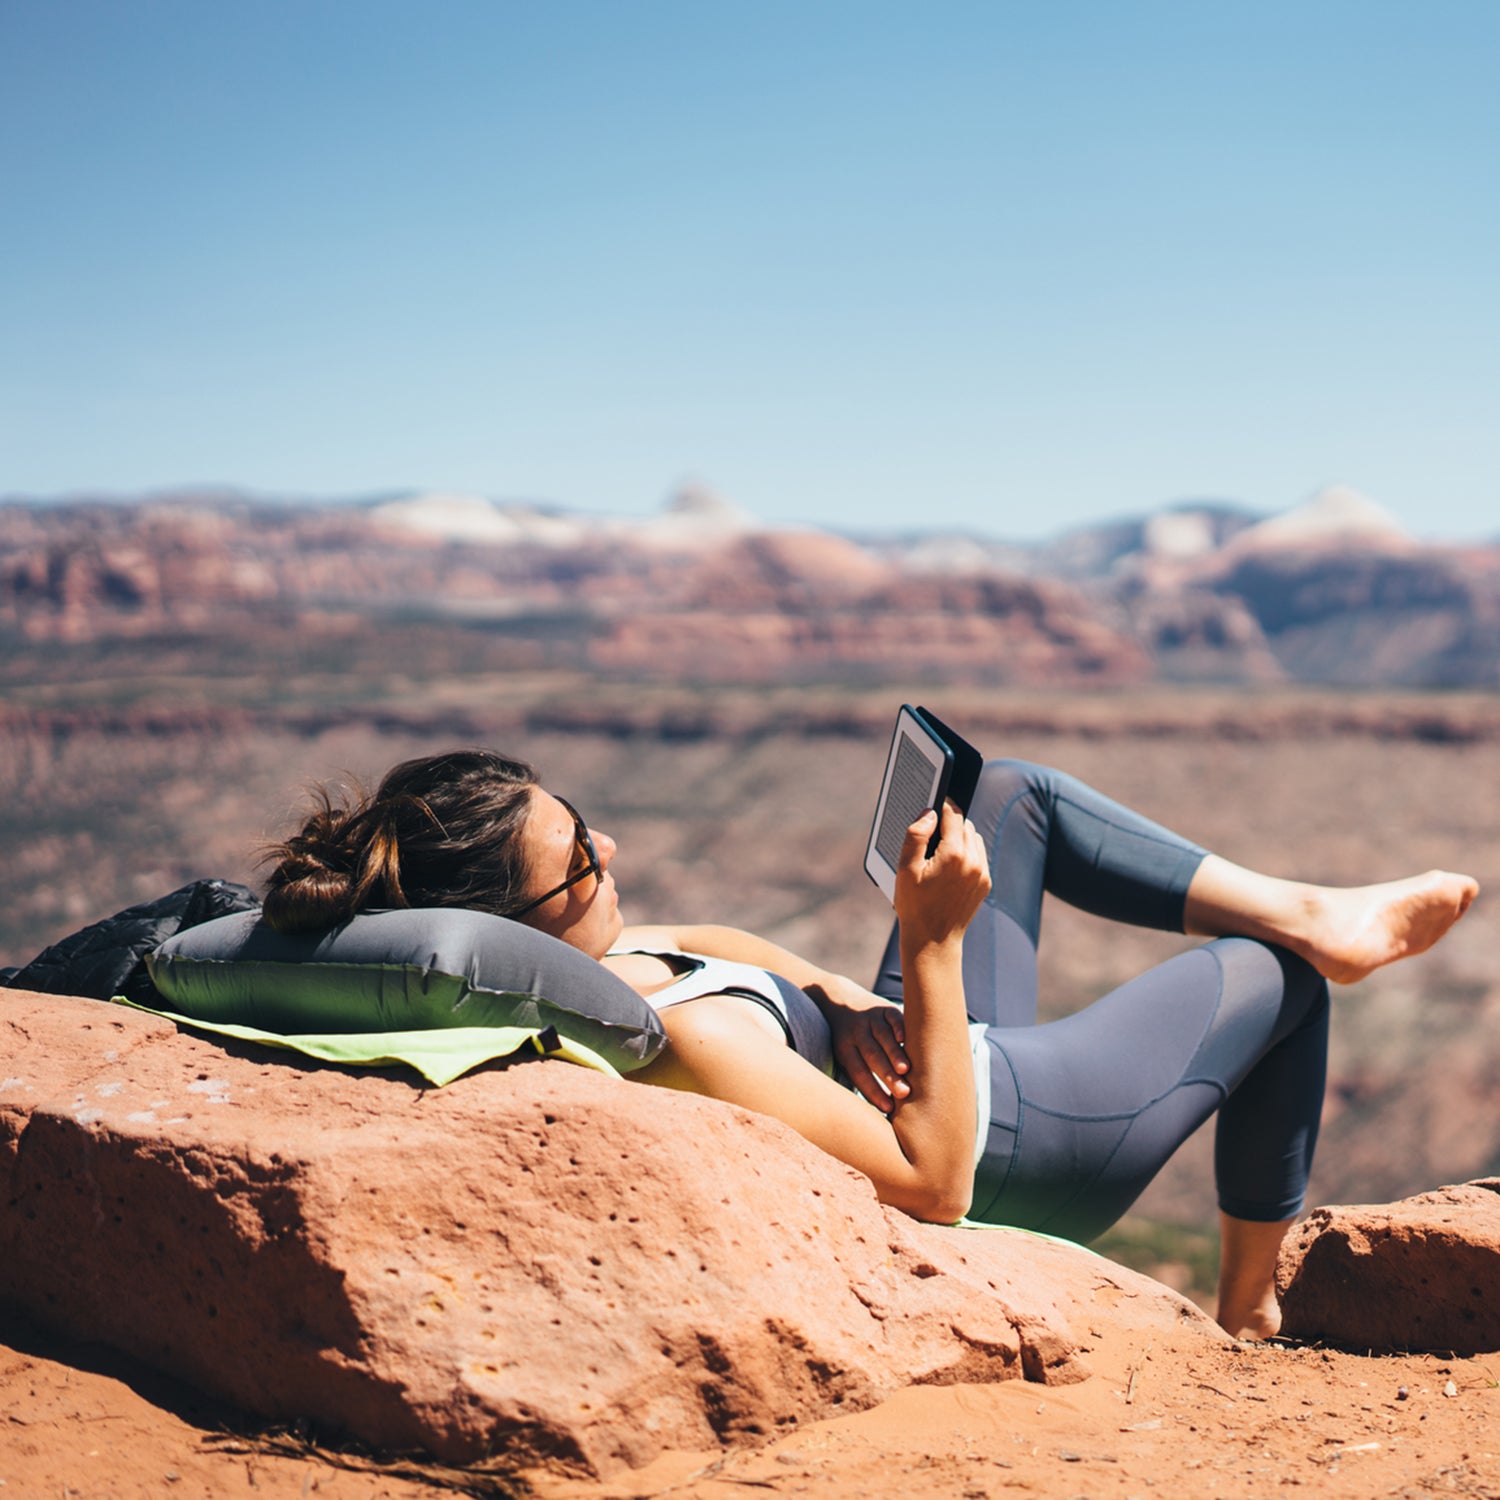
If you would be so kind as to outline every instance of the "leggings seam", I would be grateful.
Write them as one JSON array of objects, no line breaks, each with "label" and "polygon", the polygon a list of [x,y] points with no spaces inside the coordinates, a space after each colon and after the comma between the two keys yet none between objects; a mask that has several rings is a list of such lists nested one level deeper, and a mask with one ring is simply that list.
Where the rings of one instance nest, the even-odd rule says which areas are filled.
[{"label": "leggings seam", "polygon": [[[992,1048],[991,1053],[998,1049],[1005,1061],[1015,1089],[1018,1103],[1015,1129],[1013,1135],[1012,1148],[1006,1170],[1006,1179],[1007,1183],[1019,1159],[1025,1119],[1025,1102],[1020,1080],[1010,1057],[1001,1049]],[[992,1117],[991,1130],[994,1124]]]},{"label": "leggings seam", "polygon": [[1065,803],[1083,816],[1108,828],[1181,853],[1188,852],[1181,846],[1186,842],[1193,851],[1201,855],[1205,852],[1189,841],[1159,836],[1155,833],[1120,823],[1090,808],[1063,792],[1057,792],[1054,796],[1055,803]]},{"label": "leggings seam", "polygon": [[[1015,1081],[1019,1105],[1052,1117],[1077,1122],[1096,1122],[1134,1118],[1188,1082],[1218,1082],[1212,1079],[1188,1078],[1185,1070],[1175,1081],[1136,1109],[1097,1115],[1074,1115],[1062,1110],[1051,1108],[1027,1097],[1008,1057],[1003,1050]],[[1224,986],[1224,968],[1209,944],[1191,951],[1205,954],[1214,965],[1218,979],[1215,997],[1208,1016],[1189,1056],[1189,1065],[1195,1060],[1216,1019],[1223,1000]],[[1218,1085],[1223,1096],[1227,1098],[1228,1092]]]},{"label": "leggings seam", "polygon": [[[1175,854],[1180,863],[1192,856],[1194,874],[1207,856],[1207,850],[1189,840],[1184,840],[1176,836],[1165,836],[1152,831],[1123,824],[1091,808],[1060,789],[1053,793],[1054,805],[1066,804],[1080,815],[1110,830],[1122,833]],[[1185,932],[1184,924],[1187,889],[1193,876],[1189,875],[1179,890],[1173,888],[1171,894],[1181,908],[1170,930]]]},{"label": "leggings seam", "polygon": [[[1008,819],[1016,806],[1029,792],[1036,789],[1035,783],[1021,786],[1007,801],[997,815],[989,849],[992,860],[999,848],[1002,835]],[[985,899],[987,903],[1011,918],[1025,935],[1033,950],[1037,949],[1039,936],[1035,933],[1002,903],[1001,896],[1001,883],[996,881]]]},{"label": "leggings seam", "polygon": [[1146,1100],[1139,1106],[1131,1109],[1101,1114],[1079,1114],[1057,1109],[1022,1099],[1023,1105],[1039,1114],[1071,1123],[1105,1123],[1121,1120],[1132,1121],[1182,1088],[1197,1085],[1211,1085],[1220,1096],[1220,1104],[1229,1097],[1229,1092],[1219,1080],[1209,1075],[1184,1075],[1160,1093]]},{"label": "leggings seam", "polygon": [[[1215,1080],[1189,1079],[1186,1066],[1175,1083],[1151,1100],[1134,1111],[1099,1118],[1106,1119],[1126,1119],[1128,1123],[1106,1157],[1086,1181],[1082,1183],[1036,1227],[1044,1231],[1069,1211],[1080,1198],[1094,1189],[1124,1145],[1134,1125],[1145,1111],[1190,1082],[1214,1082],[1220,1094],[1220,1106],[1228,1092]],[[1196,1059],[1222,1004],[1224,991],[1224,970],[1216,954],[1206,948],[1198,950],[1206,952],[1214,964],[1218,977],[1217,989],[1207,1022],[1188,1059],[1189,1065]]]}]

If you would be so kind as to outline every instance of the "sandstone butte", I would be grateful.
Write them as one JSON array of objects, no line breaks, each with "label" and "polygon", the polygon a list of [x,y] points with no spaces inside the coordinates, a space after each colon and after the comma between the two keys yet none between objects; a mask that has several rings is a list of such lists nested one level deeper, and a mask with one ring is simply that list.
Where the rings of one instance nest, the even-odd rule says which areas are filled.
[{"label": "sandstone butte", "polygon": [[1218,1328],[1174,1292],[1082,1249],[1023,1233],[923,1226],[878,1204],[867,1180],[764,1116],[547,1061],[488,1067],[438,1091],[395,1071],[354,1073],[246,1045],[221,1046],[142,1013],[93,1001],[0,990],[0,1299],[57,1333],[114,1347],[255,1415],[308,1420],[386,1451],[424,1449],[444,1460],[606,1475],[676,1450],[755,1444],[815,1420],[872,1406],[907,1386],[1020,1379],[1058,1385],[1088,1378],[1088,1355],[1109,1341],[1169,1338],[1176,1349],[1223,1347]]}]

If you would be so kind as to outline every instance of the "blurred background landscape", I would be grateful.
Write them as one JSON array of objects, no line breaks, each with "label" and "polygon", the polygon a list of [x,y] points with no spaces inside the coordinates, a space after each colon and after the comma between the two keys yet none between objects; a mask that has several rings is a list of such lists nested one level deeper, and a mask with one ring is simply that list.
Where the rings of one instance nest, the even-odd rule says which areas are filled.
[{"label": "blurred background landscape", "polygon": [[[697,487],[631,522],[431,493],[319,504],[215,492],[0,505],[0,958],[17,964],[76,927],[205,874],[254,883],[256,846],[285,829],[310,781],[376,777],[397,759],[454,744],[497,744],[528,758],[622,846],[615,869],[629,918],[725,921],[754,929],[869,982],[889,915],[859,864],[895,707],[926,701],[987,752],[1054,763],[1242,863],[1321,881],[1355,884],[1437,865],[1465,869],[1500,890],[1499,547],[1415,542],[1363,496],[1333,490],[1278,518],[1192,505],[1021,546],[951,532],[875,538],[764,524]],[[1315,1201],[1375,1201],[1499,1170],[1500,914],[1483,900],[1438,952],[1336,993],[1335,1046]],[[1202,1295],[1212,1274],[1210,1143],[1198,1138],[1169,1168],[1107,1247]],[[1182,945],[1178,939],[1117,929],[1059,906],[1045,918],[1042,997],[1049,1015],[1075,1008]]]}]

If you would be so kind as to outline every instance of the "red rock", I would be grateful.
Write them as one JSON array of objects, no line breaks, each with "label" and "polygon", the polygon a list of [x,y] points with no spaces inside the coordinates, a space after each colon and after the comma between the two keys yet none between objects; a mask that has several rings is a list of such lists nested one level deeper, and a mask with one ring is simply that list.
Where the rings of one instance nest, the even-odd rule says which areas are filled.
[{"label": "red rock", "polygon": [[698,1097],[665,1093],[554,1062],[490,1068],[436,1091],[401,1076],[294,1064],[258,1047],[222,1048],[143,1014],[92,1002],[0,990],[0,1297],[61,1331],[108,1344],[268,1418],[308,1417],[389,1450],[421,1446],[450,1461],[563,1462],[598,1473],[647,1461],[664,1449],[758,1440],[806,1420],[869,1406],[907,1384],[1005,1380],[1076,1381],[1087,1374],[1073,1329],[1157,1329],[1221,1340],[1215,1327],[1174,1293],[1078,1248],[1027,1235],[923,1226],[877,1204],[868,1181],[769,1119]]},{"label": "red rock", "polygon": [[1285,1335],[1375,1351],[1439,1351],[1464,1356],[1500,1349],[1500,1304],[1493,1293],[1500,1282],[1500,1178],[1488,1178],[1457,1186],[1448,1186],[1391,1204],[1316,1208],[1286,1239],[1277,1272]]}]

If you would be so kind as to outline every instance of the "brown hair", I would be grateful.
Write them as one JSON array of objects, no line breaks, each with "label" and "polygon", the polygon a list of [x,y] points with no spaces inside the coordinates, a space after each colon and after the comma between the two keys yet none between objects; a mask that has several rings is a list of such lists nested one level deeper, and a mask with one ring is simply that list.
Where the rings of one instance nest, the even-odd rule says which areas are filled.
[{"label": "brown hair", "polygon": [[352,798],[334,797],[326,786],[313,789],[313,807],[296,834],[263,850],[262,862],[276,861],[268,880],[262,916],[277,931],[295,931],[327,927],[370,908],[463,907],[504,915],[525,904],[527,873],[520,841],[538,778],[530,766],[486,750],[454,751],[401,763],[388,772],[373,795],[356,791]]}]

